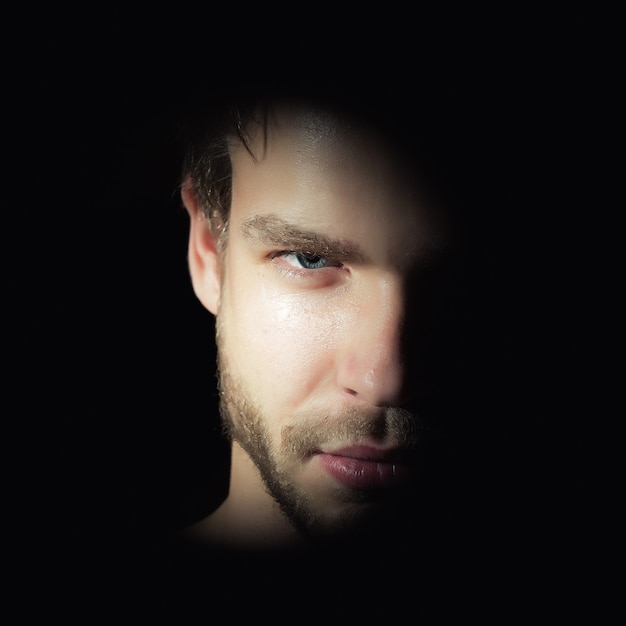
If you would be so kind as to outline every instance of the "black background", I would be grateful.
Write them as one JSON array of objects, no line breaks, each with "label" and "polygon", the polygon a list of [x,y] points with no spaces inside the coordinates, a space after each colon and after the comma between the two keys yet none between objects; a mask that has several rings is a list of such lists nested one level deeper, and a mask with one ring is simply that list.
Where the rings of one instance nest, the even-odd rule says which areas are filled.
[{"label": "black background", "polygon": [[[121,578],[129,563],[136,565],[135,546],[160,534],[207,514],[226,493],[227,451],[218,434],[212,319],[192,293],[186,262],[187,219],[178,194],[180,167],[179,122],[196,90],[208,94],[234,72],[240,80],[260,80],[256,73],[239,72],[237,61],[187,73],[182,63],[163,64],[139,51],[113,59],[108,54],[96,55],[81,67],[75,49],[67,51],[72,67],[42,58],[36,81],[39,107],[25,108],[28,137],[23,167],[22,201],[31,245],[20,259],[28,267],[29,341],[22,357],[26,377],[39,383],[23,397],[24,405],[45,418],[35,440],[42,450],[28,495],[28,521],[38,546],[43,537],[46,572],[69,560],[76,573],[106,580],[110,566]],[[415,98],[416,89],[436,94],[458,126],[472,129],[465,147],[470,172],[491,183],[491,197],[480,217],[482,243],[489,242],[481,261],[497,291],[490,293],[500,343],[489,347],[504,360],[495,381],[502,401],[502,426],[486,444],[491,454],[478,461],[478,475],[488,478],[477,523],[489,522],[480,536],[487,552],[472,549],[475,560],[462,571],[497,564],[505,580],[534,582],[522,588],[535,599],[554,593],[553,581],[578,578],[595,542],[578,543],[595,516],[587,414],[571,402],[571,383],[564,365],[576,352],[567,341],[570,334],[562,298],[570,287],[559,244],[568,238],[562,218],[571,205],[563,192],[571,178],[579,135],[571,136],[570,69],[559,54],[542,55],[523,37],[502,54],[501,43],[444,59],[433,53],[417,70],[410,61],[390,66],[388,56],[345,54],[332,62],[333,80],[345,88],[346,79],[369,85],[372,98]],[[492,586],[500,573],[492,571],[486,582]],[[275,72],[273,81],[284,78],[284,68]],[[135,574],[142,579],[147,572],[139,566]],[[329,69],[314,62],[315,73]]]},{"label": "black background", "polygon": [[215,368],[214,320],[194,296],[187,269],[187,216],[179,196],[180,162],[179,124],[181,108],[174,102],[161,100],[159,93],[125,93],[121,88],[108,94],[93,94],[72,121],[83,120],[85,137],[79,137],[73,173],[83,194],[80,206],[89,215],[82,223],[79,247],[84,265],[75,268],[76,327],[79,331],[78,352],[86,370],[77,362],[87,439],[80,448],[87,458],[98,459],[97,481],[90,491],[102,505],[102,512],[118,530],[149,533],[153,530],[175,528],[205,516],[224,494],[226,475],[226,451],[218,432]]}]

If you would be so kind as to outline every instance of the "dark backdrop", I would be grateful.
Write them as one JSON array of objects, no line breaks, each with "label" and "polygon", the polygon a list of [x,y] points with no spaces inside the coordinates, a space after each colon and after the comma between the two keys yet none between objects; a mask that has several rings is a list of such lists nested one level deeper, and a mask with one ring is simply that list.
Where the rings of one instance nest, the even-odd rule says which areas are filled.
[{"label": "dark backdrop", "polygon": [[[88,82],[88,88],[65,102],[52,120],[63,148],[62,183],[72,189],[65,211],[70,245],[61,246],[70,305],[59,309],[68,341],[60,348],[73,356],[71,403],[78,417],[77,452],[96,472],[79,477],[71,498],[78,502],[87,495],[89,504],[123,534],[173,528],[206,515],[225,494],[227,452],[218,432],[212,316],[202,308],[192,291],[186,263],[187,219],[178,192],[182,152],[180,132],[185,112],[198,95],[165,88],[160,82],[139,88],[133,81]],[[555,177],[559,176],[552,157],[559,141],[552,102],[541,97],[545,84],[522,74],[511,80],[496,72],[482,73],[458,68],[459,75],[444,74],[421,85],[431,105],[421,109],[421,95],[402,83],[379,92],[366,81],[353,81],[374,103],[388,107],[396,98],[399,121],[419,110],[418,124],[437,129],[441,163],[450,166],[449,180],[458,186],[459,198],[470,198],[466,217],[471,230],[470,280],[476,289],[466,310],[476,317],[467,326],[473,361],[465,364],[479,402],[460,426],[486,421],[481,454],[462,451],[490,484],[485,493],[495,495],[494,512],[501,516],[501,506],[514,506],[505,515],[508,520],[518,511],[527,523],[540,525],[541,509],[552,504],[554,482],[562,478],[556,460],[564,445],[555,411],[554,380],[549,365],[556,356],[558,330],[551,305],[555,295],[549,244],[555,222]],[[89,514],[76,523],[89,527]]]}]

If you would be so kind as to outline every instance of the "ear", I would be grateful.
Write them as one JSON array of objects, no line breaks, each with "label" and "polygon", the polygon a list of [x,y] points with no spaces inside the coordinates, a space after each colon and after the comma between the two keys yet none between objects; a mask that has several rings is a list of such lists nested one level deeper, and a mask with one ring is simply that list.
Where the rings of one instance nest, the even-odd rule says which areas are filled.
[{"label": "ear", "polygon": [[183,184],[181,190],[182,201],[190,217],[190,224],[188,254],[188,262],[193,288],[196,295],[206,309],[217,316],[219,308],[221,289],[221,276],[219,258],[216,239],[212,231],[210,224],[199,203],[190,181],[186,179]]}]

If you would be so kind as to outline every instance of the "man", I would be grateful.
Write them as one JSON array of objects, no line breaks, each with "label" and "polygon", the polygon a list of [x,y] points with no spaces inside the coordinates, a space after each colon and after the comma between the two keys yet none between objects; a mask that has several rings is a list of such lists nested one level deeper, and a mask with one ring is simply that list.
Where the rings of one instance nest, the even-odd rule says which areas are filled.
[{"label": "man", "polygon": [[442,171],[429,151],[426,130],[438,130],[432,119],[418,132],[361,100],[302,96],[267,99],[262,96],[230,108],[226,117],[215,111],[206,126],[196,128],[184,171],[181,196],[190,218],[188,261],[195,294],[216,320],[220,407],[224,431],[232,445],[228,496],[214,512],[185,532],[199,544],[232,550],[254,551],[373,540],[382,544],[416,538],[446,519],[443,504],[462,480],[450,466],[450,426],[465,420],[460,415],[475,380],[468,373],[468,357],[458,338],[464,328],[459,306],[467,238],[454,195],[440,183]]}]

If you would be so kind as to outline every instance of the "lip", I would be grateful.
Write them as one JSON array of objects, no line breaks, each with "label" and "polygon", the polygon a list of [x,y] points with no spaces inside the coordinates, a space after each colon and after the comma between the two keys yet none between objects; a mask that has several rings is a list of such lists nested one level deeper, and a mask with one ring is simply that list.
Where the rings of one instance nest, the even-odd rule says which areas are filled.
[{"label": "lip", "polygon": [[336,480],[345,486],[354,489],[366,490],[377,489],[390,489],[404,485],[413,476],[414,468],[407,460],[407,451],[398,449],[390,450],[381,450],[365,446],[353,446],[329,452],[318,452],[317,456],[326,471]]}]

